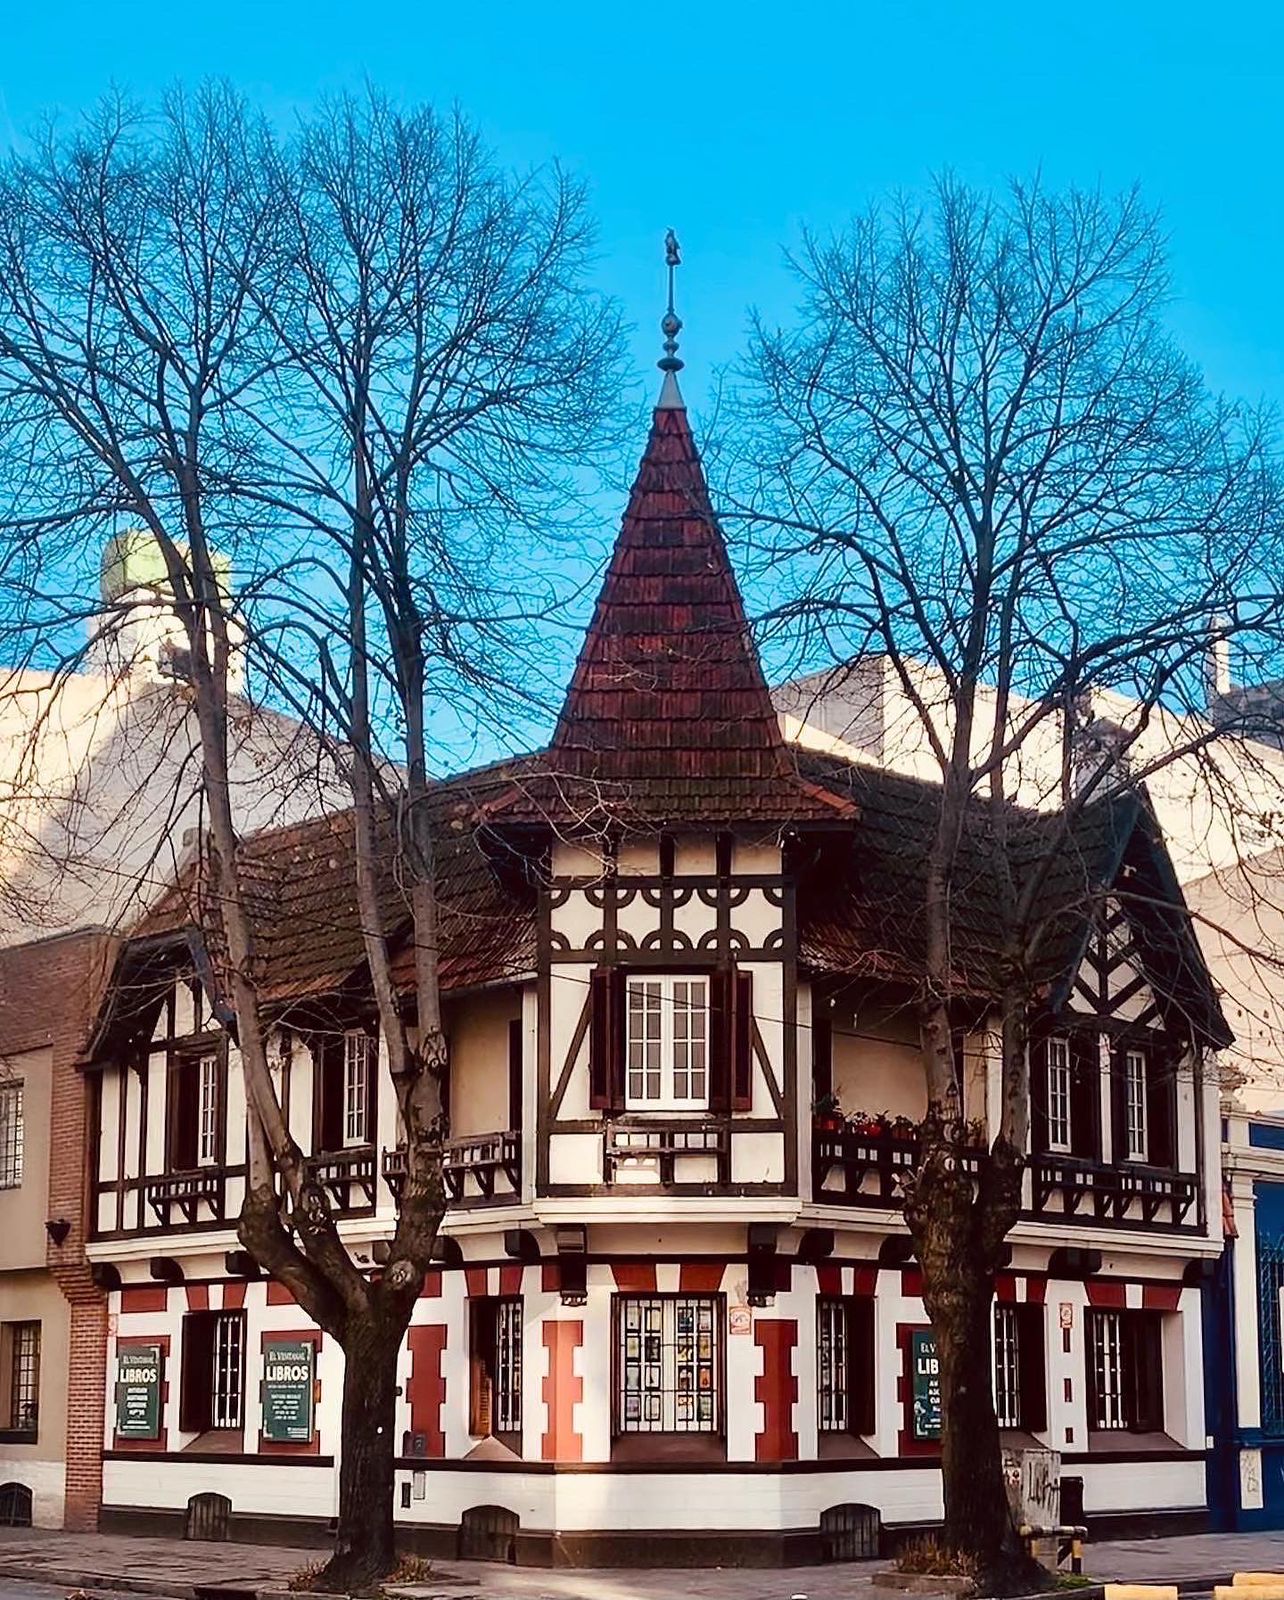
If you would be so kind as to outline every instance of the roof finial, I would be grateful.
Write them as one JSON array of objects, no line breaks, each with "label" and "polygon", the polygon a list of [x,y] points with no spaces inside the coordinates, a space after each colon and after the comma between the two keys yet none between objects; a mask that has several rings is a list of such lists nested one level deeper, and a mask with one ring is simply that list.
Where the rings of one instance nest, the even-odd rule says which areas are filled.
[{"label": "roof finial", "polygon": [[680,247],[675,232],[671,227],[665,237],[665,252],[668,271],[668,305],[660,326],[664,335],[664,356],[656,363],[665,376],[658,404],[660,408],[683,408],[683,402],[677,385],[676,374],[685,364],[677,355],[678,337],[683,325],[676,312],[674,303],[675,269],[681,264]]}]

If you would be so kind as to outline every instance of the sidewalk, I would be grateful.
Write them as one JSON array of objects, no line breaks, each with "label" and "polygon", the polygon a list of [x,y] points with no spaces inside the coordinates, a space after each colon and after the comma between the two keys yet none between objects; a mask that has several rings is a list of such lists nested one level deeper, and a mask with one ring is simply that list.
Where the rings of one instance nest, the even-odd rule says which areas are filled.
[{"label": "sidewalk", "polygon": [[[0,1533],[0,1578],[34,1581],[58,1586],[193,1599],[197,1591],[221,1591],[231,1598],[284,1588],[290,1576],[317,1559],[317,1551],[243,1544],[190,1542],[1,1528]],[[854,1600],[881,1600],[894,1592],[875,1588],[868,1581],[885,1563],[858,1563],[778,1569],[613,1570],[517,1568],[493,1563],[451,1561],[435,1565],[433,1581],[416,1592],[446,1600]],[[1085,1571],[1092,1578],[1166,1582],[1199,1580],[1196,1588],[1227,1581],[1234,1570],[1284,1570],[1284,1532],[1110,1541],[1086,1548]]]}]

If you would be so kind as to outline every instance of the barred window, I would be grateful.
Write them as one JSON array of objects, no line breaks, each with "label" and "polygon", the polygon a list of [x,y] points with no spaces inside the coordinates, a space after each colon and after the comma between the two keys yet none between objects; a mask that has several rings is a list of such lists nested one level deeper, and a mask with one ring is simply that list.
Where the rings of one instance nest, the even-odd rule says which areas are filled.
[{"label": "barred window", "polygon": [[1161,1432],[1164,1424],[1162,1319],[1159,1313],[1136,1310],[1095,1310],[1087,1315],[1088,1373],[1088,1408],[1090,1429],[1108,1431]]},{"label": "barred window", "polygon": [[243,1312],[195,1312],[184,1317],[179,1426],[184,1431],[200,1433],[213,1429],[237,1430],[244,1426],[244,1343],[245,1317]]},{"label": "barred window", "polygon": [[617,1430],[621,1433],[715,1433],[720,1430],[719,1385],[719,1345],[722,1308],[720,1297],[666,1296],[619,1296],[616,1300],[617,1356]]},{"label": "barred window", "polygon": [[37,1429],[39,1410],[41,1327],[40,1322],[24,1322],[11,1325],[11,1348],[9,1426],[12,1430],[34,1433]]},{"label": "barred window", "polygon": [[1009,1304],[996,1304],[994,1310],[994,1401],[999,1428],[1015,1429],[1021,1426],[1020,1357],[1020,1334],[1017,1307]]},{"label": "barred window", "polygon": [[24,1145],[23,1086],[21,1082],[0,1083],[0,1188],[16,1187],[22,1184]]},{"label": "barred window", "polygon": [[817,1424],[822,1434],[868,1435],[875,1431],[875,1367],[874,1300],[866,1297],[820,1297],[817,1301]]},{"label": "barred window", "polygon": [[470,1430],[474,1435],[516,1436],[510,1441],[518,1448],[522,1425],[523,1301],[519,1297],[477,1297],[470,1302]]}]

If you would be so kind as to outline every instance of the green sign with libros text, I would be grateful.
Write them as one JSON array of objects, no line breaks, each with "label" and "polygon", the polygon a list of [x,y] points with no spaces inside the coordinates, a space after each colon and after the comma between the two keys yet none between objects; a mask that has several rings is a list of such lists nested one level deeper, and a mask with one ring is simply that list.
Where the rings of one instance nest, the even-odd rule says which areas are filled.
[{"label": "green sign with libros text", "polygon": [[264,1346],[264,1368],[262,1392],[263,1408],[262,1434],[266,1440],[281,1443],[309,1443],[313,1436],[314,1346],[309,1340],[268,1340]]},{"label": "green sign with libros text", "polygon": [[125,1346],[118,1349],[117,1359],[116,1408],[116,1433],[119,1438],[155,1440],[160,1437],[160,1421],[163,1374],[163,1351],[159,1344]]},{"label": "green sign with libros text", "polygon": [[939,1440],[941,1436],[941,1398],[939,1361],[934,1333],[927,1331],[915,1331],[911,1336],[912,1385],[913,1408],[912,1433],[915,1440]]}]

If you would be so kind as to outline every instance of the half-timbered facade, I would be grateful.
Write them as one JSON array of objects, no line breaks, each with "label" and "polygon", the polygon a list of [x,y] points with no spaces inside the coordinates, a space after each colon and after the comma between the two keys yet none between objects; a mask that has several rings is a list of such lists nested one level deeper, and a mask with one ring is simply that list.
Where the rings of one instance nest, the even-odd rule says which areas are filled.
[{"label": "half-timbered facade", "polygon": [[[449,1214],[402,1353],[397,1512],[408,1542],[534,1560],[770,1559],[859,1553],[876,1525],[915,1527],[941,1515],[930,1332],[899,1206],[897,1171],[910,1163],[926,1098],[912,1015],[922,845],[933,816],[929,786],[873,769],[791,752],[782,741],[671,373],[553,742],[541,755],[442,783],[436,796],[450,1075]],[[1031,1046],[1033,1133],[1024,1209],[997,1292],[991,1379],[1005,1432],[1059,1449],[1090,1517],[1197,1514],[1205,1503],[1200,1287],[1221,1246],[1217,1105],[1204,1060],[1227,1037],[1157,831],[1142,799],[1121,796],[1088,810],[1049,888],[1056,931]],[[94,1110],[88,1255],[112,1308],[103,1423],[105,1521],[160,1528],[189,1515],[282,1523],[321,1538],[335,1510],[342,1354],[238,1247],[234,1228],[246,1171],[244,1086],[184,883],[146,918],[124,950],[86,1067]],[[351,819],[340,815],[251,838],[244,848],[274,1067],[291,1127],[329,1193],[356,1261],[375,1273],[391,1234],[401,1167],[396,1114],[364,977],[351,877]],[[983,871],[976,872],[959,934],[957,1093],[981,1162],[1000,1099]]]}]

